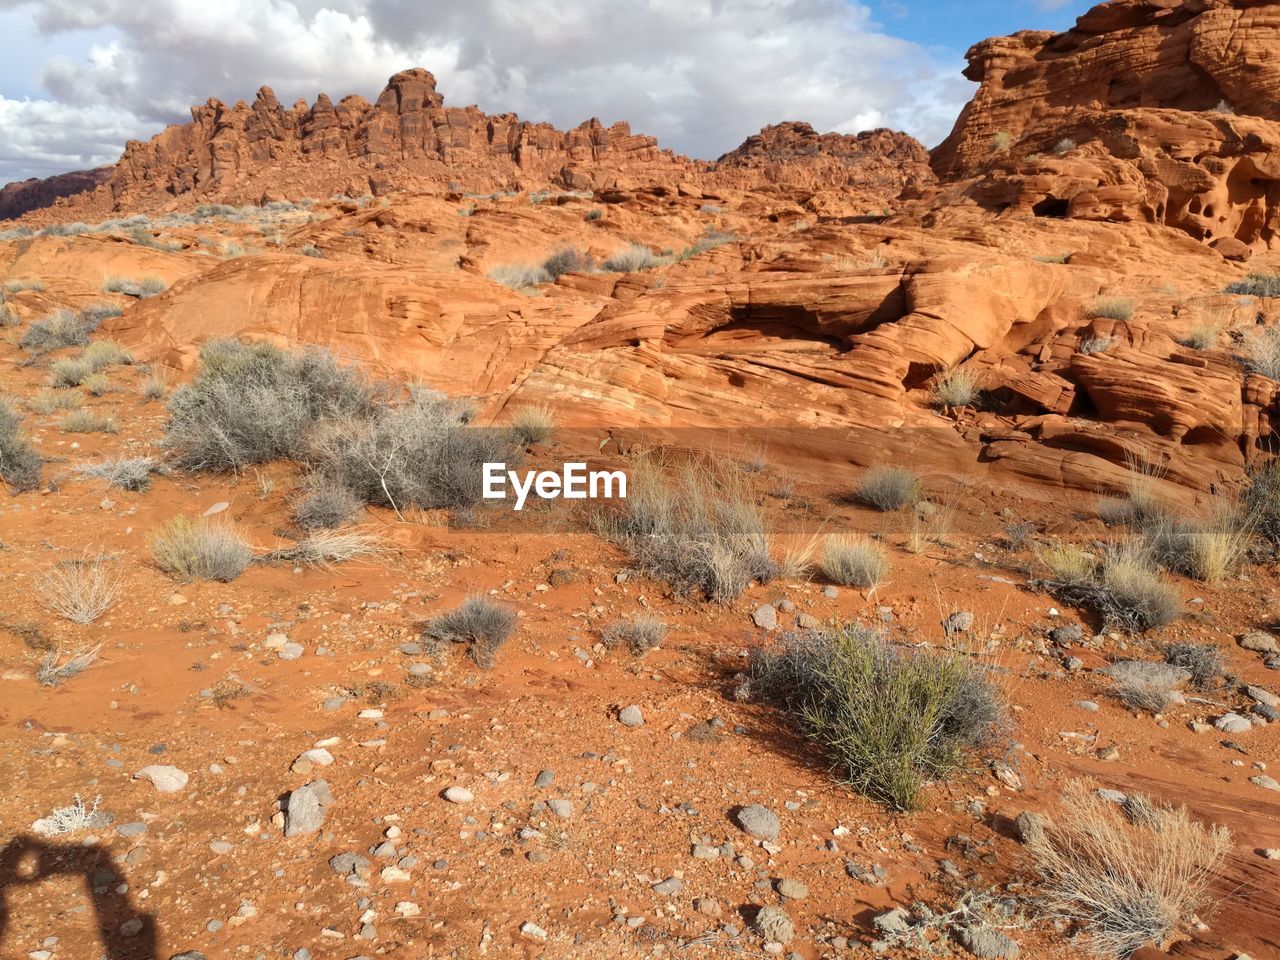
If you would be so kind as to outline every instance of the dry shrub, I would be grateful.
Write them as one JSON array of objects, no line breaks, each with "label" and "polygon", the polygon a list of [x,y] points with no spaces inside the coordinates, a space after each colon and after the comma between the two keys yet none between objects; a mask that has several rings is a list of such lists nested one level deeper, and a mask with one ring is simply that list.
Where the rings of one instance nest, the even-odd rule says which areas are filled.
[{"label": "dry shrub", "polygon": [[153,457],[107,458],[91,464],[80,465],[76,469],[79,474],[105,480],[109,486],[130,491],[142,491],[150,487],[151,475],[159,469],[159,463]]},{"label": "dry shrub", "polygon": [[27,350],[46,352],[70,346],[77,346],[87,344],[90,334],[97,324],[93,320],[64,309],[57,309],[41,320],[30,324],[19,342],[20,347]]},{"label": "dry shrub", "polygon": [[603,263],[602,269],[609,272],[624,273],[640,272],[662,266],[668,262],[665,258],[655,255],[648,247],[641,244],[633,243],[626,248],[616,253]]},{"label": "dry shrub", "polygon": [[46,415],[56,412],[77,409],[81,403],[81,397],[72,390],[45,387],[36,392],[27,401],[28,407],[34,412]]},{"label": "dry shrub", "polygon": [[44,606],[51,612],[77,624],[88,624],[102,616],[118,599],[122,590],[120,578],[107,570],[107,558],[103,552],[91,553],[85,551],[81,556],[62,559],[37,582],[37,591]]},{"label": "dry shrub", "polygon": [[1208,826],[1191,819],[1185,808],[1145,802],[1129,806],[1140,815],[1126,815],[1126,809],[1101,797],[1083,781],[1073,781],[1065,788],[1062,807],[1041,835],[1029,836],[1028,845],[1041,875],[1044,905],[1053,913],[1079,924],[1088,935],[1091,951],[1098,957],[1126,957],[1147,944],[1162,944],[1185,923],[1206,913],[1211,905],[1207,890],[1232,845],[1231,833],[1222,826]]},{"label": "dry shrub", "polygon": [[80,674],[98,660],[100,645],[89,647],[82,647],[69,651],[60,648],[46,653],[36,670],[36,680],[43,686],[54,687]]},{"label": "dry shrub", "polygon": [[423,637],[428,641],[470,643],[469,653],[473,661],[483,669],[491,668],[498,650],[506,643],[514,629],[517,618],[515,610],[479,595],[469,596],[457,609],[431,619],[424,628]]},{"label": "dry shrub", "polygon": [[4,399],[0,397],[0,479],[16,493],[34,489],[40,485],[40,474],[43,460],[35,451],[21,428],[21,418],[13,407]]},{"label": "dry shrub", "polygon": [[519,443],[525,446],[544,442],[551,436],[556,424],[554,414],[547,405],[520,408],[512,418],[512,430]]},{"label": "dry shrub", "polygon": [[951,369],[938,376],[931,385],[931,397],[936,405],[949,408],[962,408],[970,406],[980,394],[980,379],[976,372],[964,369]]},{"label": "dry shrub", "polygon": [[859,501],[882,511],[894,511],[916,502],[921,496],[921,485],[919,475],[906,468],[881,465],[872,467],[864,473],[855,492],[855,496]]},{"label": "dry shrub", "polygon": [[494,281],[513,290],[520,291],[531,289],[540,284],[551,282],[552,278],[543,267],[532,265],[503,264],[495,266],[488,271],[487,276]]},{"label": "dry shrub", "polygon": [[837,535],[828,537],[825,544],[821,568],[823,572],[833,583],[864,588],[872,588],[883,582],[889,568],[889,562],[883,550],[866,537]]},{"label": "dry shrub", "polygon": [[327,529],[315,529],[290,546],[271,551],[262,558],[268,562],[289,563],[323,566],[379,555],[382,551],[371,534],[354,530],[340,532]]},{"label": "dry shrub", "polygon": [[604,628],[601,635],[601,642],[610,650],[624,646],[631,654],[638,656],[660,645],[668,631],[667,625],[659,619],[651,615],[641,615],[629,620],[619,620]]},{"label": "dry shrub", "polygon": [[818,743],[832,758],[834,775],[854,788],[899,810],[915,809],[924,783],[945,779],[963,766],[969,754],[990,744],[1004,723],[1003,698],[982,672],[957,657],[925,649],[912,650],[891,646],[881,635],[855,624],[833,633],[812,632],[784,634],[776,646],[752,650],[750,672],[752,693],[780,704],[798,722],[803,733]]},{"label": "dry shrub", "polygon": [[94,432],[111,433],[117,432],[117,425],[114,417],[108,414],[98,414],[93,411],[84,409],[78,409],[69,413],[62,423],[62,427],[65,432],[78,433],[90,433]]},{"label": "dry shrub", "polygon": [[202,519],[195,521],[179,515],[171,520],[151,536],[151,548],[153,557],[158,567],[180,581],[204,580],[230,582],[240,575],[253,559],[252,550],[237,531],[228,524]]},{"label": "dry shrub", "polygon": [[54,388],[68,388],[78,386],[95,373],[95,369],[83,358],[64,358],[54,362],[49,368],[49,383]]},{"label": "dry shrub", "polygon": [[1043,550],[1038,556],[1053,574],[1045,585],[1056,595],[1070,603],[1092,607],[1110,624],[1134,631],[1145,631],[1166,626],[1180,615],[1181,597],[1175,587],[1163,579],[1147,544],[1135,541],[1109,545],[1100,562],[1083,549],[1068,544]]},{"label": "dry shrub", "polygon": [[82,381],[81,386],[92,396],[99,397],[111,392],[115,389],[108,376],[104,373],[95,373],[86,378]]},{"label": "dry shrub", "polygon": [[1163,649],[1166,663],[1186,670],[1194,687],[1203,692],[1213,691],[1220,684],[1225,668],[1225,660],[1219,647],[1211,643],[1201,643],[1178,642],[1170,644]]},{"label": "dry shrub", "polygon": [[82,353],[81,358],[90,365],[95,373],[114,365],[128,365],[133,363],[133,357],[131,353],[116,341],[108,340],[99,340],[89,344]]},{"label": "dry shrub", "polygon": [[672,474],[651,461],[641,460],[631,474],[627,496],[620,511],[597,517],[599,532],[624,546],[646,573],[669,583],[679,594],[702,594],[706,599],[722,602],[740,595],[753,581],[767,582],[777,576],[777,566],[769,555],[764,516],[749,487],[735,474],[719,474],[691,463]]},{"label": "dry shrub", "polygon": [[311,474],[305,482],[302,496],[293,503],[293,517],[298,526],[309,530],[340,527],[358,515],[362,508],[362,501],[346,487],[330,478],[317,474]]},{"label": "dry shrub", "polygon": [[1109,666],[1106,671],[1115,682],[1114,692],[1117,698],[1128,707],[1135,710],[1144,710],[1155,714],[1164,712],[1183,699],[1177,689],[1191,677],[1187,670],[1166,662],[1120,661]]},{"label": "dry shrub", "polygon": [[1100,297],[1092,302],[1085,312],[1086,317],[1110,319],[1118,321],[1129,321],[1132,317],[1135,307],[1134,301],[1130,299],[1121,297]]}]

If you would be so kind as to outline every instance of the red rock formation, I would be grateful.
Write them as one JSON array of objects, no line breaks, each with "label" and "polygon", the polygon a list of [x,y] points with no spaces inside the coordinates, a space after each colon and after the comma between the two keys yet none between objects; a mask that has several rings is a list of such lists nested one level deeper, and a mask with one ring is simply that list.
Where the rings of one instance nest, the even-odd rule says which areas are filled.
[{"label": "red rock formation", "polygon": [[11,182],[0,189],[0,220],[17,218],[31,211],[42,209],[52,205],[56,199],[91,191],[109,180],[113,171],[113,167],[107,166],[84,171],[75,171],[41,179],[33,178],[23,181]]},{"label": "red rock formation", "polygon": [[962,195],[997,213],[1156,223],[1175,227],[1237,259],[1276,242],[1280,192],[1280,69],[1269,56],[1280,34],[1277,6],[1248,0],[1119,0],[1092,8],[1066,33],[1027,32],[984,41],[969,49],[966,76],[982,85],[948,137],[932,154],[932,167],[941,178],[964,180]]}]

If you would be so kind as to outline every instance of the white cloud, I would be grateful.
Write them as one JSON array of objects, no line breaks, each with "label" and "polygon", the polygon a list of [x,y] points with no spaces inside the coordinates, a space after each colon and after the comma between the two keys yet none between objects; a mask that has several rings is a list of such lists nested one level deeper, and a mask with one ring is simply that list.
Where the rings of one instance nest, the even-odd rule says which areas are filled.
[{"label": "white cloud", "polygon": [[[923,47],[879,32],[865,6],[843,0],[479,0],[40,0],[0,0],[0,8],[28,14],[42,36],[55,39],[71,34],[92,37],[86,56],[50,55],[39,79],[49,98],[29,101],[0,100],[0,170],[16,175],[44,174],[115,159],[124,137],[144,135],[188,118],[187,108],[212,96],[231,101],[250,98],[261,83],[271,86],[284,104],[319,93],[376,95],[391,73],[414,65],[433,70],[447,102],[571,126],[595,114],[607,123],[622,119],[678,151],[709,158],[731,149],[766,123],[805,119],[819,129],[850,132],[877,124],[898,125],[931,144],[943,137],[968,94],[957,62],[938,63]],[[18,83],[0,65],[0,85]]]}]

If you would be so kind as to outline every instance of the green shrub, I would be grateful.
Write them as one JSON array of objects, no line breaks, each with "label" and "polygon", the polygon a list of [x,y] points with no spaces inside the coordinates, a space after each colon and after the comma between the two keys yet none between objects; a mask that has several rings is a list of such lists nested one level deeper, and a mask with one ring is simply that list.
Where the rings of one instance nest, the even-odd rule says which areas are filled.
[{"label": "green shrub", "polygon": [[1270,298],[1280,296],[1280,273],[1251,272],[1244,278],[1227,285],[1224,292],[1231,294]]},{"label": "green shrub", "polygon": [[906,468],[880,465],[869,468],[861,479],[855,491],[856,500],[885,512],[898,510],[919,500],[922,493],[920,479],[917,474]]},{"label": "green shrub", "polygon": [[1005,711],[998,691],[982,673],[960,659],[934,651],[897,648],[869,629],[851,625],[832,633],[785,634],[775,647],[753,649],[750,666],[751,693],[780,704],[798,721],[803,732],[829,753],[835,776],[866,795],[902,810],[916,809],[925,783],[945,779],[963,767],[969,754],[990,744],[1002,726]]},{"label": "green shrub", "polygon": [[43,462],[42,458],[38,455],[21,429],[21,418],[15,409],[4,399],[0,397],[0,479],[15,492],[21,492],[37,488],[40,483],[40,473]]}]

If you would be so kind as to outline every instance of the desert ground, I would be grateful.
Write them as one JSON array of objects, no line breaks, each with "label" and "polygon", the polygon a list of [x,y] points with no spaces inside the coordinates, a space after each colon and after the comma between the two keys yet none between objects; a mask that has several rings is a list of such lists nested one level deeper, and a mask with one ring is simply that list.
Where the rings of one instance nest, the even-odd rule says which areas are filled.
[{"label": "desert ground", "polygon": [[[1280,554],[1280,251],[1280,132],[1269,3],[1116,1],[1087,12],[1072,31],[989,39],[968,52],[978,93],[934,152],[892,130],[845,137],[782,121],[713,163],[680,157],[623,124],[564,130],[448,105],[424,68],[395,73],[382,96],[282,107],[265,87],[251,105],[210,102],[107,169],[5,187],[0,239],[0,955],[48,960],[163,958],[991,957],[1280,958]],[[480,465],[498,459],[523,472],[579,463],[628,475],[626,499],[494,501],[480,495]]]}]

